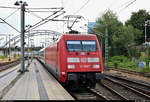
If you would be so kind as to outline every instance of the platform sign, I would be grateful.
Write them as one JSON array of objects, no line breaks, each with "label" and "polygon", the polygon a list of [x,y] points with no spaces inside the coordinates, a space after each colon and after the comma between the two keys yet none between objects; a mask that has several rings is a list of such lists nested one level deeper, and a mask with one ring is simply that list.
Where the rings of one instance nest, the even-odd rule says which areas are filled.
[{"label": "platform sign", "polygon": [[139,68],[142,68],[146,66],[146,62],[139,62],[138,65]]},{"label": "platform sign", "polygon": [[88,34],[91,34],[92,32],[92,30],[91,29],[95,26],[99,24],[95,22],[88,22]]},{"label": "platform sign", "polygon": [[28,48],[28,52],[30,52],[30,48]]},{"label": "platform sign", "polygon": [[145,52],[141,52],[141,56],[144,57],[145,57]]}]

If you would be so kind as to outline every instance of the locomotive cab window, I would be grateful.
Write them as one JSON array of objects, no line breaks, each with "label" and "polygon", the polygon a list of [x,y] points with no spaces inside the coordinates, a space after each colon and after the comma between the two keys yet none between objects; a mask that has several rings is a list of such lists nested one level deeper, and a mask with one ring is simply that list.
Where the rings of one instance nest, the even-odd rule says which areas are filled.
[{"label": "locomotive cab window", "polygon": [[70,51],[81,51],[82,50],[82,46],[80,41],[67,41],[67,50]]},{"label": "locomotive cab window", "polygon": [[96,51],[97,49],[96,41],[82,41],[83,52],[84,51]]},{"label": "locomotive cab window", "polygon": [[97,46],[96,41],[92,40],[94,41],[88,41],[74,40],[69,40],[66,42],[67,46],[67,50],[70,51],[97,51]]}]

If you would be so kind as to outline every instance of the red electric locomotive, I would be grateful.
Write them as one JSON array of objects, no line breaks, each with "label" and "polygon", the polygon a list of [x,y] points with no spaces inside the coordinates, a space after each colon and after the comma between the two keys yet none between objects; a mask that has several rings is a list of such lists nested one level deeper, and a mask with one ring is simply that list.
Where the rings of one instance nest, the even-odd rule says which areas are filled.
[{"label": "red electric locomotive", "polygon": [[68,86],[73,86],[73,85],[78,87],[78,85],[86,85],[92,87],[94,87],[95,86],[97,81],[100,81],[101,78],[103,78],[103,65],[102,54],[100,46],[98,41],[96,35],[90,34],[83,35],[79,34],[63,34],[60,38],[57,43],[54,44],[47,47],[41,51],[42,55],[44,55],[44,60],[47,67],[59,81]]}]

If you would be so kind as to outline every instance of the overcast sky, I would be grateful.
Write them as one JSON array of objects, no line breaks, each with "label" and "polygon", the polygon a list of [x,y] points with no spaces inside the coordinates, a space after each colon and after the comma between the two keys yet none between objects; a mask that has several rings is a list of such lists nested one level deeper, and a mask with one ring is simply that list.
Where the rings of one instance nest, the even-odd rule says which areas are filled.
[{"label": "overcast sky", "polygon": [[[80,26],[82,26],[89,21],[90,22],[95,22],[97,18],[101,16],[105,11],[109,9],[113,11],[117,14],[119,20],[124,23],[124,22],[130,18],[132,12],[135,12],[139,10],[140,9],[144,9],[148,11],[150,11],[150,0],[137,0],[134,2],[133,1],[135,0],[23,0],[26,1],[29,6],[26,8],[31,8],[48,7],[46,8],[53,7],[64,7],[65,14],[59,17],[60,18],[61,18],[66,15],[75,14],[83,16],[86,19],[82,19],[81,22],[83,23],[75,24],[75,29],[79,29]],[[62,22],[50,22],[36,29],[46,29],[53,30],[61,32],[63,32],[62,26],[63,26]],[[5,20],[9,23],[19,30],[20,30],[20,12],[19,10],[7,19]],[[34,25],[37,21],[40,21],[40,19],[35,17],[32,15],[28,13],[26,13],[26,24]],[[13,12],[16,10],[14,9],[8,9],[0,8],[0,18],[6,19],[5,18],[8,16]],[[14,33],[12,34],[18,33],[15,31],[5,24],[0,24],[0,33]],[[17,1],[15,0],[0,0],[0,6],[4,6],[17,7],[13,4]],[[48,13],[35,13],[38,15],[43,18],[49,15]],[[134,3],[127,7],[126,6],[131,3],[132,2]],[[64,28],[66,28],[66,25],[64,25]],[[83,31],[82,29],[79,30]]]}]

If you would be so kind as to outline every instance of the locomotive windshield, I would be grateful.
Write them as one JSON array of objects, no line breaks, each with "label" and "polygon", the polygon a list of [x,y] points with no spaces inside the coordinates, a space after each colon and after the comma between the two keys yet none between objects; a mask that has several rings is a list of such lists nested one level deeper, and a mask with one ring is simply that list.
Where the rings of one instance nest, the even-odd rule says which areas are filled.
[{"label": "locomotive windshield", "polygon": [[76,41],[69,41],[71,40],[67,41],[67,50],[70,51],[97,51],[97,46],[96,41],[80,41],[82,40],[78,41],[80,40]]},{"label": "locomotive windshield", "polygon": [[97,47],[96,46],[96,41],[82,41],[83,52],[84,51],[96,51]]},{"label": "locomotive windshield", "polygon": [[82,46],[80,41],[67,41],[67,47],[68,51],[81,51],[82,50]]}]

